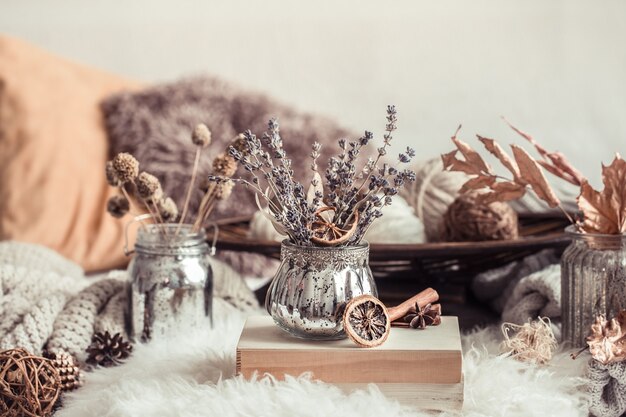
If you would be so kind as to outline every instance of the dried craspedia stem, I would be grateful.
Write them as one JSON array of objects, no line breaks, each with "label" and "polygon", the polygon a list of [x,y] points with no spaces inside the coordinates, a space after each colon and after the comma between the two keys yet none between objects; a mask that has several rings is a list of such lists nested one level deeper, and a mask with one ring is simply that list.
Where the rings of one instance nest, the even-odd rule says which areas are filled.
[{"label": "dried craspedia stem", "polygon": [[159,212],[161,216],[165,222],[173,222],[177,219],[178,215],[178,209],[175,203],[172,199],[168,197],[158,202],[158,206]]},{"label": "dried craspedia stem", "polygon": [[122,184],[116,173],[116,171],[114,167],[113,166],[113,162],[111,161],[107,161],[106,164],[106,178],[107,182],[110,186],[117,187],[121,186]]},{"label": "dried craspedia stem", "polygon": [[350,339],[358,345],[362,347],[372,347],[380,345],[385,342],[390,331],[390,322],[386,308],[382,302],[376,298],[370,295],[361,295],[350,300],[346,306],[343,319],[344,330]]},{"label": "dried craspedia stem", "polygon": [[230,177],[234,175],[237,169],[237,163],[235,159],[231,156],[226,154],[219,154],[213,161],[213,174],[226,177]]},{"label": "dried craspedia stem", "polygon": [[139,163],[131,154],[127,153],[119,153],[112,161],[112,165],[119,180],[121,182],[124,184],[128,182],[132,182],[138,175],[139,171]]},{"label": "dried craspedia stem", "polygon": [[225,181],[227,182],[222,182],[217,184],[215,198],[218,200],[225,200],[229,198],[232,193],[233,188],[234,186],[234,182],[232,181]]},{"label": "dried craspedia stem", "polygon": [[198,124],[192,133],[192,141],[195,145],[203,147],[207,147],[211,142],[211,132],[205,124]]},{"label": "dried craspedia stem", "polygon": [[156,200],[162,199],[163,193],[159,180],[154,176],[146,172],[142,172],[135,181],[135,183],[139,197],[147,200],[151,199]]},{"label": "dried craspedia stem", "polygon": [[116,195],[109,198],[107,202],[107,210],[112,216],[116,218],[120,218],[127,214],[130,208],[130,204],[128,200],[124,196],[120,195]]}]

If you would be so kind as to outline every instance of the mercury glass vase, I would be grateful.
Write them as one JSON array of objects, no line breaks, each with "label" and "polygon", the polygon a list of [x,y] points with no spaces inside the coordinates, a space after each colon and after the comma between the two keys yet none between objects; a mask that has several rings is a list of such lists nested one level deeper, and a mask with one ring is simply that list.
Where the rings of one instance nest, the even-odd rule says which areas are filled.
[{"label": "mercury glass vase", "polygon": [[591,234],[577,232],[573,225],[565,230],[573,240],[565,251],[561,259],[561,282],[563,341],[569,343],[573,347],[580,347],[585,346],[585,339],[596,316],[601,314],[610,319],[615,316],[622,309],[626,309],[626,235],[613,235]]},{"label": "mercury glass vase", "polygon": [[210,325],[212,306],[212,297],[213,279],[210,261],[211,250],[205,239],[204,229],[194,233],[191,225],[182,225],[179,230],[178,224],[162,224],[158,225],[147,225],[139,230],[135,247],[135,254],[128,268],[130,279],[127,290],[126,326],[128,333],[133,340],[148,340],[161,338],[174,331],[195,326]]},{"label": "mercury glass vase", "polygon": [[377,290],[369,264],[369,245],[366,243],[350,247],[309,247],[294,245],[285,240],[281,247],[281,263],[268,291],[265,303],[266,309],[280,328],[297,337],[313,340],[329,340],[346,338],[341,320],[347,302],[354,297],[364,294],[377,295]]}]

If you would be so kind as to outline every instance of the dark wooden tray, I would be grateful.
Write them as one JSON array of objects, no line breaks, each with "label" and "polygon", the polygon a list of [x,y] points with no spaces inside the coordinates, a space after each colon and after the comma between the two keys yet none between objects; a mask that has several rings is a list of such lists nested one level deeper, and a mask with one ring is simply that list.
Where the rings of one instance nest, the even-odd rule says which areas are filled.
[{"label": "dark wooden tray", "polygon": [[[390,276],[397,278],[409,278],[424,277],[444,279],[448,282],[465,282],[477,273],[506,264],[547,248],[552,248],[562,252],[570,241],[563,231],[569,223],[564,219],[537,215],[520,217],[520,238],[513,240],[473,242],[447,242],[416,244],[370,244],[370,266],[377,279]],[[273,241],[251,240],[247,236],[249,217],[241,217],[218,221],[219,229],[217,249],[258,253],[278,259],[280,254],[280,243]]]}]

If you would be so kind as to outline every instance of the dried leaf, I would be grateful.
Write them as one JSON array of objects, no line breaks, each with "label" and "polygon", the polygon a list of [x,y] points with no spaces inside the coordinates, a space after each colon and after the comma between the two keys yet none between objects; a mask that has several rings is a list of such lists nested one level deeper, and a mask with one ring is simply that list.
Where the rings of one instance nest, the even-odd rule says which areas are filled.
[{"label": "dried leaf", "polygon": [[612,163],[608,166],[603,166],[602,176],[603,176],[604,189],[600,192],[594,190],[586,180],[581,186],[581,192],[577,200],[579,208],[583,212],[584,218],[582,225],[584,231],[590,233],[613,234],[626,233],[626,186],[626,162],[617,154]]},{"label": "dried leaf", "polygon": [[[529,134],[512,125],[506,118],[502,117],[509,127],[533,145],[537,151],[545,160],[550,161],[550,164],[545,162],[541,165],[555,175],[575,185],[582,185],[586,178],[574,167],[569,162],[561,152],[549,152],[542,146]],[[553,168],[547,168],[546,165],[549,165]]]},{"label": "dried leaf", "polygon": [[470,175],[482,175],[480,169],[472,165],[465,161],[461,160],[456,157],[458,150],[455,150],[448,153],[440,155],[442,159],[444,170],[454,171],[459,172],[463,172]]},{"label": "dried leaf", "polygon": [[561,168],[543,160],[537,160],[536,162],[546,170],[556,176],[574,185],[580,186],[581,185],[576,178],[572,177],[569,173],[565,171]]},{"label": "dried leaf", "polygon": [[600,315],[591,326],[591,332],[586,341],[591,354],[594,359],[605,365],[611,363],[620,362],[626,360],[626,341],[624,337],[626,334],[626,310],[621,310],[617,317],[607,321],[604,316]]},{"label": "dried leaf", "polygon": [[552,208],[559,206],[560,202],[553,190],[548,183],[539,165],[525,150],[520,147],[515,145],[511,145],[514,157],[519,167],[521,179],[529,184],[537,196],[539,198],[547,203]]},{"label": "dried leaf", "polygon": [[496,181],[496,176],[486,176],[482,176],[474,177],[465,182],[461,188],[459,193],[463,194],[472,191],[480,190],[482,189],[491,187]]},{"label": "dried leaf", "polygon": [[516,179],[520,177],[519,169],[517,165],[495,140],[477,135],[478,139],[482,142],[487,151],[494,155],[513,175]]},{"label": "dried leaf", "polygon": [[475,174],[479,175],[483,173],[491,173],[491,169],[477,152],[466,143],[453,136],[452,140],[455,144],[464,157],[466,162],[475,169]]},{"label": "dried leaf", "polygon": [[478,196],[477,201],[483,204],[489,204],[495,202],[503,202],[515,200],[520,198],[526,193],[526,188],[524,185],[510,181],[503,182],[496,182],[490,187],[491,191]]}]

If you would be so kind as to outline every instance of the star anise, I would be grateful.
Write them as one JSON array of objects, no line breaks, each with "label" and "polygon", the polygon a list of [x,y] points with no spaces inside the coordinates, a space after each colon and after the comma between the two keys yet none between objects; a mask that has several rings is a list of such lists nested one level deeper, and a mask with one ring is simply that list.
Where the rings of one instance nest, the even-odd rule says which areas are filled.
[{"label": "star anise", "polygon": [[437,325],[441,322],[440,312],[438,308],[434,308],[430,302],[423,307],[421,307],[416,303],[415,305],[403,319],[412,329],[424,329],[428,326]]}]

